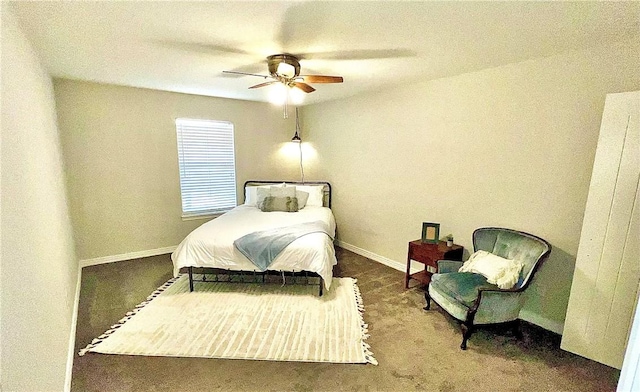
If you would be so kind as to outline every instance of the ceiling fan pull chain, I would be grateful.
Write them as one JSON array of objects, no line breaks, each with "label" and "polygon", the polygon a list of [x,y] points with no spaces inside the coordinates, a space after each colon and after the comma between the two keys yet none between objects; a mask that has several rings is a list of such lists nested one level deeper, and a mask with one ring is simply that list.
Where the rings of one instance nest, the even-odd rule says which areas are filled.
[{"label": "ceiling fan pull chain", "polygon": [[284,101],[283,110],[283,116],[286,120],[288,117],[288,102],[289,100],[288,95],[289,95],[288,93]]}]

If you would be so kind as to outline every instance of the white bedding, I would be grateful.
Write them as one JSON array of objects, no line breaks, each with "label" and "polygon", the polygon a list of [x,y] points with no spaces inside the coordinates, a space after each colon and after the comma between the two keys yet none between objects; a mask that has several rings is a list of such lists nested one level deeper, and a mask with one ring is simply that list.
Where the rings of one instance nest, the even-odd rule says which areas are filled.
[{"label": "white bedding", "polygon": [[[330,236],[335,237],[335,220],[330,208],[308,206],[297,212],[262,212],[257,206],[241,205],[232,210],[202,225],[189,234],[180,244],[171,256],[174,266],[174,276],[177,276],[179,269],[185,267],[203,267],[218,268],[242,271],[258,271],[254,264],[233,246],[234,240],[252,232],[276,228],[294,224],[320,220],[328,224]],[[324,280],[326,289],[330,289],[333,266],[337,263],[332,240],[325,233],[312,233],[295,240],[278,255],[268,270],[301,271],[317,272]]]}]

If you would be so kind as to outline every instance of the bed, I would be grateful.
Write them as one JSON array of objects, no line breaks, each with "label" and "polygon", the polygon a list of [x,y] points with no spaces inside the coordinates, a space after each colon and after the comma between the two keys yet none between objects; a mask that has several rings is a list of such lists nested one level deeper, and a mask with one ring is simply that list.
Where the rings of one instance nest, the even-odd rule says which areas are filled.
[{"label": "bed", "polygon": [[[190,290],[193,291],[193,282],[207,281],[206,273],[202,272],[200,280],[194,277],[193,269],[198,267],[202,271],[213,270],[216,282],[220,271],[229,276],[240,276],[239,280],[227,278],[227,281],[237,281],[246,282],[248,276],[254,281],[265,281],[265,276],[281,275],[284,283],[285,274],[294,277],[305,276],[307,284],[310,276],[319,278],[319,295],[322,295],[323,288],[330,289],[333,272],[333,266],[337,263],[333,243],[336,226],[334,217],[331,211],[331,185],[326,182],[304,182],[306,183],[267,181],[246,181],[245,186],[245,202],[226,213],[200,226],[190,233],[178,246],[171,256],[174,267],[174,277],[186,268],[189,275]],[[238,241],[251,235],[306,224],[311,222],[321,224],[325,228],[324,232],[312,232],[295,239],[278,254],[265,271],[261,271],[238,247]],[[258,206],[260,194],[277,187],[290,187],[295,186],[299,196],[301,191],[309,194],[305,206],[296,212],[284,212],[280,211],[264,212]]]}]

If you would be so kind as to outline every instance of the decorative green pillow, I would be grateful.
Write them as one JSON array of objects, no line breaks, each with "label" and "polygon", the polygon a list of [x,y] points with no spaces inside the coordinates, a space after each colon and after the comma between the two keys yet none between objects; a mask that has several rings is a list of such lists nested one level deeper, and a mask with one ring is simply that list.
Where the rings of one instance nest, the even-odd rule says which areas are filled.
[{"label": "decorative green pillow", "polygon": [[268,196],[260,203],[259,208],[264,212],[271,212],[275,211],[290,212],[298,212],[298,199],[295,197],[280,197]]},{"label": "decorative green pillow", "polygon": [[309,197],[309,193],[308,192],[296,190],[295,196],[298,200],[298,205],[299,209],[303,209],[305,206]]}]

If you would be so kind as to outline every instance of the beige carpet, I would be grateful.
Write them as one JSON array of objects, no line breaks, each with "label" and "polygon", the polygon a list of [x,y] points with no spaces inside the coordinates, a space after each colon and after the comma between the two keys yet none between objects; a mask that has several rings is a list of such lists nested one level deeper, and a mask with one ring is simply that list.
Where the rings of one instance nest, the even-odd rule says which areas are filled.
[{"label": "beige carpet", "polygon": [[[90,354],[74,357],[71,392],[191,392],[217,391],[226,392],[279,392],[284,391],[307,392],[425,391],[442,392],[496,391],[515,392],[615,392],[620,371],[586,359],[560,349],[560,336],[525,322],[522,326],[523,340],[515,339],[510,328],[496,327],[479,329],[469,340],[469,348],[465,352],[459,349],[461,338],[460,325],[435,305],[430,312],[422,310],[425,304],[423,293],[419,288],[404,289],[404,273],[338,247],[335,252],[339,263],[334,269],[334,277],[355,277],[366,308],[364,315],[371,336],[366,340],[371,346],[379,365],[270,361]],[[100,265],[83,268],[76,335],[76,352],[84,347],[171,277],[173,265],[169,254]]]},{"label": "beige carpet", "polygon": [[364,340],[368,337],[362,315],[364,310],[358,287],[353,278],[335,278],[330,289],[321,298],[317,294],[317,286],[231,283],[209,283],[195,285],[195,292],[189,292],[187,275],[182,276],[168,281],[122,319],[80,352],[81,357],[88,352],[152,356],[247,359],[261,360],[346,363],[377,363]]}]

